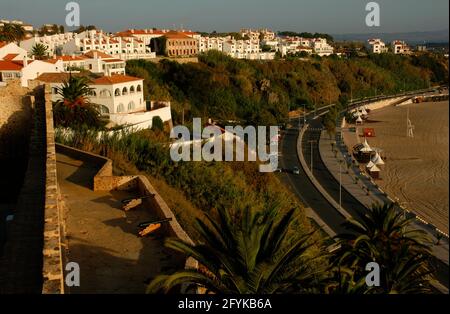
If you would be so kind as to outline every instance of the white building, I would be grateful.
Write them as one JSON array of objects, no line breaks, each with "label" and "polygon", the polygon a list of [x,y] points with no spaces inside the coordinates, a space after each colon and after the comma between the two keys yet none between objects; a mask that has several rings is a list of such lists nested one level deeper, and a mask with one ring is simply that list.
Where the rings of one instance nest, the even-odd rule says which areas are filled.
[{"label": "white building", "polygon": [[385,53],[388,52],[388,47],[386,47],[385,43],[379,39],[369,39],[368,42],[371,52],[375,54]]},{"label": "white building", "polygon": [[28,54],[26,50],[19,47],[16,43],[12,43],[0,42],[0,59],[17,60],[23,60]]},{"label": "white building", "polygon": [[392,47],[394,54],[402,54],[406,55],[411,53],[410,47],[403,41],[397,40],[396,40],[392,42]]},{"label": "white building", "polygon": [[197,50],[201,53],[206,52],[210,50],[214,50],[223,51],[223,45],[225,41],[229,41],[232,40],[231,36],[227,36],[225,37],[200,37],[199,40],[199,50]]},{"label": "white building", "polygon": [[320,56],[328,56],[334,53],[334,48],[330,45],[328,44],[326,39],[324,38],[314,38],[312,42],[313,46],[312,46],[314,53]]},{"label": "white building", "polygon": [[74,38],[75,38],[76,34],[71,32],[67,32],[62,34],[47,35],[41,36],[35,35],[35,36],[20,42],[20,47],[21,47],[30,53],[35,45],[39,43],[44,45],[47,49],[48,57],[56,54],[60,54],[62,46]]},{"label": "white building", "polygon": [[234,58],[242,59],[257,60],[272,60],[275,56],[275,52],[262,52],[260,47],[259,40],[238,40],[232,39],[223,42],[223,52],[228,55]]},{"label": "white building", "polygon": [[[110,121],[118,125],[129,125],[137,129],[142,129],[151,127],[153,118],[159,116],[163,122],[171,122],[171,115],[170,102],[151,102],[147,104],[144,99],[143,92],[143,79],[124,75],[113,75],[111,76],[104,76],[94,79],[90,79],[89,85],[92,89],[92,93],[89,99],[92,103],[100,105],[101,111],[104,115],[109,117]],[[50,84],[52,91],[52,101],[57,101],[60,97],[57,92],[57,88],[62,86],[64,82],[69,79],[69,73],[64,73],[54,74],[48,73],[44,73],[36,79],[41,83]],[[72,74],[77,76],[82,74]]]},{"label": "white building", "polygon": [[58,73],[63,71],[64,69],[62,61],[60,61],[53,63],[37,60],[30,60],[26,57],[22,60],[10,60],[0,59],[0,82],[4,83],[9,80],[20,79],[22,87],[28,87],[29,80],[33,80],[43,73]]},{"label": "white building", "polygon": [[92,50],[97,50],[110,55],[115,58],[124,60],[137,59],[146,59],[155,58],[156,54],[150,50],[150,48],[146,45],[144,41],[133,36],[114,36],[105,34],[101,31],[95,30],[91,30],[77,34],[74,38],[62,45],[62,53],[67,55],[76,54],[76,55],[83,54]]}]

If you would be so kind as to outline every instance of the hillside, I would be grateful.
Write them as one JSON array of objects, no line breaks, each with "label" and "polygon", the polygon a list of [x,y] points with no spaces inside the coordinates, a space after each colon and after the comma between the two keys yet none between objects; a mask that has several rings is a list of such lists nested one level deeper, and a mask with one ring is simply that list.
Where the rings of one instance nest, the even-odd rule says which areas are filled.
[{"label": "hillside", "polygon": [[311,108],[338,102],[345,105],[351,98],[397,93],[403,90],[410,90],[424,88],[437,83],[448,82],[447,70],[449,61],[427,54],[419,56],[406,57],[389,54],[374,55],[364,58],[315,57],[308,59],[293,58],[286,60],[275,60],[267,62],[249,61],[233,59],[218,52],[211,51],[199,57],[199,63],[191,63],[181,64],[167,60],[156,64],[142,60],[127,61],[127,73],[144,78],[146,87],[145,94],[146,98],[172,101],[174,124],[180,123],[183,109],[186,122],[193,117],[212,118],[220,120],[238,120],[245,124],[272,125],[286,119],[289,111],[306,105]]}]

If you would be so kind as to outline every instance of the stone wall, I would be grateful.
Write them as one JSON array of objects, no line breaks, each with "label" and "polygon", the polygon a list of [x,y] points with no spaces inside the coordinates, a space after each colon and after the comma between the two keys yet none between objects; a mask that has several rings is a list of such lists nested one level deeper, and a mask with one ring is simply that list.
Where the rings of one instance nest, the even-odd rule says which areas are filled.
[{"label": "stone wall", "polygon": [[[93,164],[98,165],[98,171],[93,180],[92,184],[94,191],[129,190],[138,190],[141,196],[154,195],[152,198],[143,199],[143,202],[147,204],[149,209],[153,211],[159,219],[171,218],[170,223],[164,225],[163,229],[164,233],[172,237],[176,237],[188,243],[193,244],[192,240],[180,225],[170,208],[146,177],[142,175],[124,176],[113,176],[113,165],[111,160],[105,157],[94,154],[60,144],[56,144],[56,151],[67,155],[79,160],[86,161]],[[185,268],[198,268],[198,262],[192,258],[188,258],[185,264]]]}]

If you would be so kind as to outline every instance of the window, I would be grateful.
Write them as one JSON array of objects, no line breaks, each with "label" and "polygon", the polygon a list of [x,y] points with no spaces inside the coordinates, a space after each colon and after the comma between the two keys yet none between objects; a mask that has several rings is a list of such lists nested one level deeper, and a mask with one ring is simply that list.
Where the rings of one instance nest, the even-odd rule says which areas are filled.
[{"label": "window", "polygon": [[131,86],[130,89],[130,93],[134,93],[135,91],[135,90],[134,86]]},{"label": "window", "polygon": [[131,101],[128,105],[128,111],[131,111],[135,109],[135,105],[133,101]]},{"label": "window", "polygon": [[115,96],[120,96],[121,94],[120,89],[117,88],[115,91]]},{"label": "window", "polygon": [[137,92],[141,92],[141,85],[137,85]]},{"label": "window", "polygon": [[109,90],[105,89],[103,89],[104,90],[101,90],[99,95],[101,96],[99,97],[111,97],[111,92]]},{"label": "window", "polygon": [[103,115],[109,115],[109,111],[108,107],[104,106],[105,105],[100,105],[100,113]]},{"label": "window", "polygon": [[124,106],[121,102],[117,107],[117,113],[125,112],[124,111]]},{"label": "window", "polygon": [[122,95],[127,95],[128,93],[128,91],[126,87],[125,86],[122,90]]},{"label": "window", "polygon": [[54,95],[58,94],[58,88],[54,87],[52,89],[52,94],[56,94]]}]

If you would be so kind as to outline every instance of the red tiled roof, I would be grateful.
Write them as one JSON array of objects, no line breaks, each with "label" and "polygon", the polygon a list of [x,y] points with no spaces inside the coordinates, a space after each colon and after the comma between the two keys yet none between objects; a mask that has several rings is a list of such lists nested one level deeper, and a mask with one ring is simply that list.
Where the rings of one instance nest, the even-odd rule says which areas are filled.
[{"label": "red tiled roof", "polygon": [[21,71],[23,67],[23,66],[15,62],[10,61],[0,60],[0,71]]},{"label": "red tiled roof", "polygon": [[118,59],[106,59],[102,61],[106,62],[124,62],[124,60]]},{"label": "red tiled roof", "polygon": [[36,80],[43,82],[50,83],[62,83],[68,81],[71,75],[75,77],[80,77],[85,75],[78,73],[71,73],[73,74],[63,72],[61,73],[44,73],[37,77]]},{"label": "red tiled roof", "polygon": [[190,39],[192,38],[183,33],[179,32],[172,32],[172,31],[165,34],[163,35],[167,38],[172,39]]},{"label": "red tiled roof", "polygon": [[59,60],[62,60],[63,62],[76,61],[82,61],[87,59],[86,57],[80,56],[74,56],[65,55],[61,56],[57,56],[57,57],[53,59],[47,60],[48,62],[55,63]]},{"label": "red tiled roof", "polygon": [[3,60],[7,61],[11,61],[19,55],[20,54],[16,54],[12,53],[13,54],[7,54],[7,55],[3,57]]},{"label": "red tiled roof", "polygon": [[144,79],[141,78],[128,76],[127,75],[123,75],[115,74],[117,75],[108,76],[104,76],[97,79],[93,80],[93,85],[110,85],[135,81],[139,81]]},{"label": "red tiled roof", "polygon": [[97,52],[98,57],[105,58],[113,58],[112,56],[100,51],[96,50],[92,50],[84,54],[85,57],[90,58],[94,58],[94,52]]},{"label": "red tiled roof", "polygon": [[0,41],[0,48],[1,48],[7,45],[9,43]]}]

